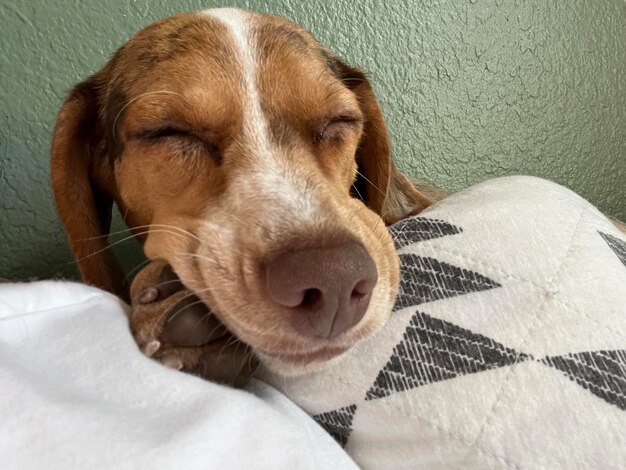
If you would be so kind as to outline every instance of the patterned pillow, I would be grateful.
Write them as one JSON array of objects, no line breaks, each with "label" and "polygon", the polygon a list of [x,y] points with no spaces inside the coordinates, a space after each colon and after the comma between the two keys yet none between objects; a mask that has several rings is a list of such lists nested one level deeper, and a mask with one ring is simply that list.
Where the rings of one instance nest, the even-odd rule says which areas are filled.
[{"label": "patterned pillow", "polygon": [[274,377],[266,372],[264,379],[287,394],[322,425],[363,468],[422,469],[622,468],[626,459],[626,237],[589,203],[561,186],[531,177],[508,177],[485,182],[450,197],[417,216],[390,227],[402,264],[401,288],[391,319],[380,333],[361,342],[319,374],[289,379]]}]

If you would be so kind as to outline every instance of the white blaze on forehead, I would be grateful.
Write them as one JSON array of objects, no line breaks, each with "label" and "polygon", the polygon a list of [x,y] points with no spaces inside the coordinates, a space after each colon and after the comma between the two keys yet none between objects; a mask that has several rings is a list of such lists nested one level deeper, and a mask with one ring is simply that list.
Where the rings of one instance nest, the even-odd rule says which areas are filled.
[{"label": "white blaze on forehead", "polygon": [[206,14],[217,19],[227,26],[237,47],[242,66],[242,77],[247,99],[244,108],[244,125],[249,136],[255,139],[259,152],[264,154],[269,152],[268,131],[267,123],[262,111],[260,99],[256,84],[257,54],[255,44],[253,44],[253,35],[249,26],[249,14],[245,11],[233,8],[206,9]]},{"label": "white blaze on forehead", "polygon": [[298,178],[286,168],[287,164],[277,159],[279,150],[273,146],[269,137],[269,125],[262,109],[260,96],[256,82],[258,55],[256,42],[251,25],[252,16],[246,11],[234,8],[218,8],[206,10],[202,13],[218,20],[227,27],[234,41],[243,69],[241,75],[245,96],[243,125],[246,136],[254,146],[253,150],[259,164],[258,174],[254,175],[254,180],[262,187],[266,196],[275,196],[299,211],[301,216],[310,217],[317,211],[312,192],[304,190],[302,183],[294,180]]}]

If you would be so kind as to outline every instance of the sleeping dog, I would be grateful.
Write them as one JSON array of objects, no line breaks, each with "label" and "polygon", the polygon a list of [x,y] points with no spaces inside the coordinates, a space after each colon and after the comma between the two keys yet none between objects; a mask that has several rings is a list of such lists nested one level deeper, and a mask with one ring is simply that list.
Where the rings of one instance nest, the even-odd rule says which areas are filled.
[{"label": "sleeping dog", "polygon": [[[423,183],[412,184],[393,164],[384,119],[370,83],[362,72],[345,64],[299,26],[281,18],[233,9],[217,9],[170,17],[146,27],[121,47],[101,71],[74,87],[60,111],[53,135],[51,173],[57,206],[84,281],[125,297],[121,271],[105,245],[114,202],[135,236],[141,241],[147,258],[161,261],[146,268],[136,281],[132,329],[144,352],[174,367],[195,371],[216,356],[248,358],[232,340],[230,331],[270,368],[288,374],[298,374],[347,350],[360,339],[378,330],[389,316],[398,286],[398,260],[385,225],[422,210],[441,195]],[[202,303],[210,307],[218,317],[207,315]],[[205,313],[190,315],[195,304]],[[195,338],[188,322],[197,323]],[[202,374],[211,377],[211,366]]]},{"label": "sleeping dog", "polygon": [[237,384],[252,370],[251,354],[277,373],[298,375],[323,364],[382,327],[389,316],[397,290],[399,273],[396,252],[385,225],[420,211],[444,195],[424,183],[412,182],[393,165],[384,119],[370,83],[360,70],[346,65],[301,27],[281,18],[233,9],[217,9],[169,17],[145,28],[121,47],[100,71],[74,88],[60,110],[52,144],[51,174],[57,206],[84,281],[129,299],[119,267],[105,245],[114,202],[152,263],[139,274],[132,290],[131,328],[143,351],[170,366]]}]

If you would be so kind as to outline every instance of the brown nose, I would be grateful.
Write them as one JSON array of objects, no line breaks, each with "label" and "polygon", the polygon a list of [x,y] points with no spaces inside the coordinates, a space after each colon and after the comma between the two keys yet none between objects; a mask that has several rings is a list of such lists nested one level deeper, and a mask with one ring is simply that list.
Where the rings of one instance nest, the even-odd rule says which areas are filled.
[{"label": "brown nose", "polygon": [[327,338],[334,338],[357,324],[366,312],[378,276],[376,266],[364,247],[360,243],[351,242],[331,248],[319,248],[290,251],[281,254],[266,266],[266,280],[268,293],[273,301],[280,305],[291,309],[291,322],[296,331],[305,336]]}]

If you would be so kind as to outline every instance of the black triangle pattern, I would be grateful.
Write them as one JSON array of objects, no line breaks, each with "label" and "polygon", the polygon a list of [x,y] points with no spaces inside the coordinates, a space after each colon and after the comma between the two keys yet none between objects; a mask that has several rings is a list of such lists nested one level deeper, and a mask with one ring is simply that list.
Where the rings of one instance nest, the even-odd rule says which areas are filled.
[{"label": "black triangle pattern", "polygon": [[352,431],[352,423],[357,407],[356,403],[350,406],[339,408],[339,409],[314,415],[313,419],[320,425],[344,448]]},{"label": "black triangle pattern", "polygon": [[611,249],[613,250],[624,266],[626,266],[626,242],[616,237],[602,232],[598,232],[604,239]]},{"label": "black triangle pattern", "polygon": [[575,353],[562,356],[545,357],[540,361],[565,373],[568,378],[607,402],[621,409],[626,411],[626,350],[616,350]]},{"label": "black triangle pattern", "polygon": [[496,282],[480,274],[445,263],[429,257],[424,257],[413,254],[400,254],[401,270],[401,280],[398,294],[394,308],[395,310],[424,303],[470,293],[486,290],[502,286]]},{"label": "black triangle pattern", "polygon": [[529,355],[517,352],[487,337],[477,334],[453,324],[418,311],[412,318],[404,334],[401,342],[395,346],[388,362],[379,373],[374,383],[366,394],[366,400],[377,399],[424,385],[450,379],[460,376],[501,367],[530,359]]},{"label": "black triangle pattern", "polygon": [[393,238],[396,249],[416,243],[428,240],[461,233],[462,229],[442,220],[423,217],[411,217],[398,222],[390,227],[389,231]]},{"label": "black triangle pattern", "polygon": [[[389,227],[396,249],[423,241],[461,233],[462,229],[442,220],[419,217],[412,217],[401,221]],[[343,448],[346,444],[352,431],[352,422],[358,406],[354,404],[339,409],[314,415],[313,419],[325,429]],[[441,298],[460,294],[455,293],[450,295],[441,296]],[[474,288],[467,291],[483,290]],[[493,287],[500,286],[494,283]]]}]

